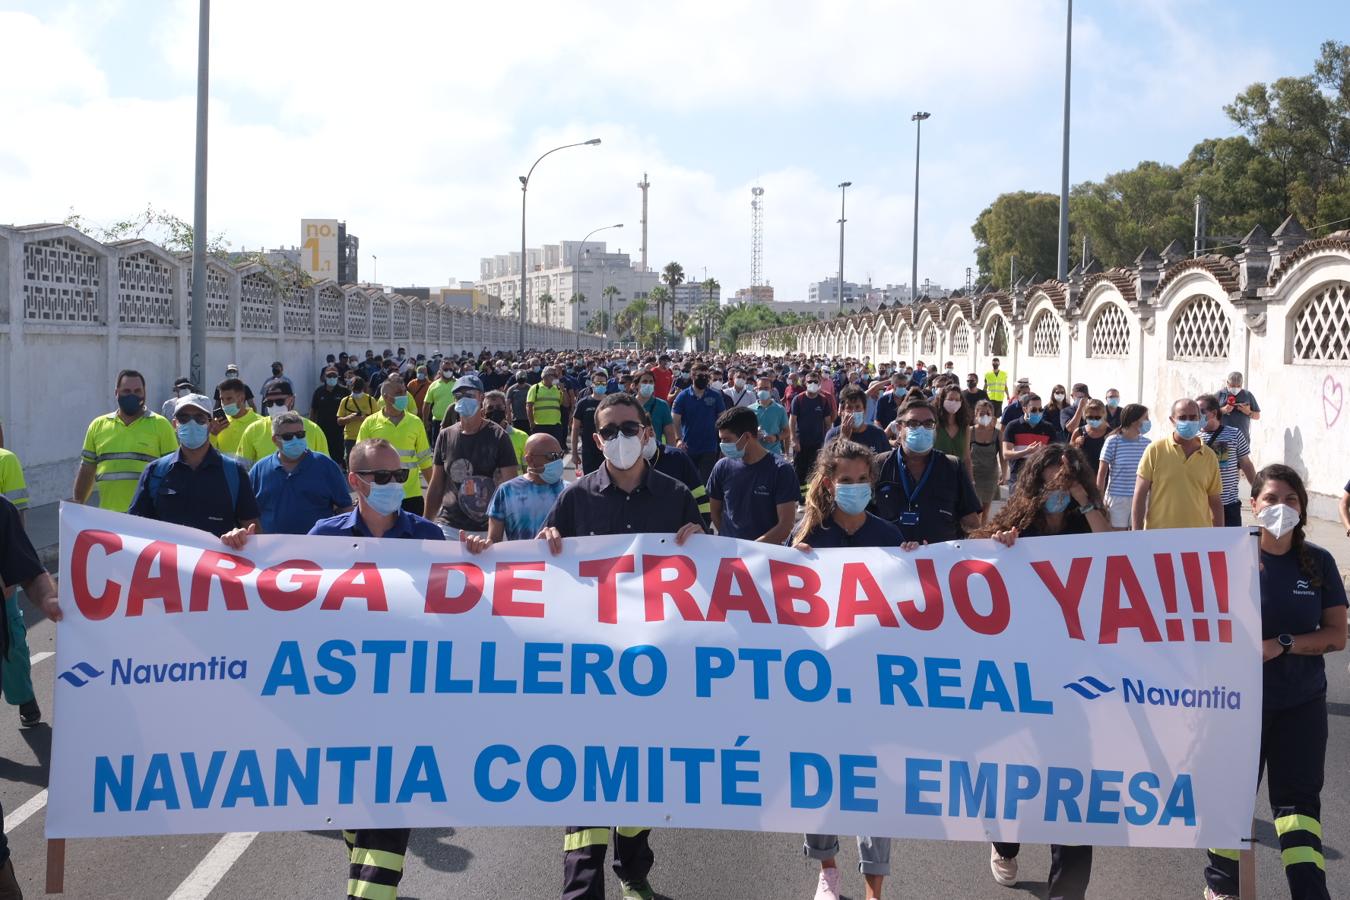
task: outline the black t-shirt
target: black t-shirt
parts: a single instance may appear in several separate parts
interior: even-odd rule
[[[827,423],[833,416],[831,401],[822,394],[818,393],[814,396],[804,392],[793,396],[790,413],[797,418],[795,435],[803,448],[819,448],[823,446]]]
[[[340,385],[331,389],[324,385],[316,389],[313,395],[311,404],[312,414],[311,418],[325,433],[342,427],[337,422],[338,407],[342,399],[349,395],[350,391]]]
[[[898,527],[871,513],[866,513],[864,523],[851,535],[831,519],[827,519],[810,532],[803,538],[803,542],[815,549],[847,548],[858,547],[897,547],[906,540]]]
[[[472,434],[465,434],[460,423],[444,429],[438,435],[434,452],[434,464],[442,469],[445,477],[442,505],[439,511],[426,510],[440,521],[460,530],[481,531],[487,530],[487,509],[496,488],[494,475],[498,469],[519,466],[513,442],[503,429],[491,422],[485,422],[481,428]]]
[[[601,399],[593,395],[588,395],[577,403],[573,418],[580,424],[579,433],[579,438],[583,447],[589,446],[594,450],[594,443],[591,436],[595,434],[595,413]]]
[[[1300,570],[1297,552],[1276,555],[1261,551],[1260,558],[1262,567],[1260,577],[1263,639],[1271,639],[1285,633],[1296,636],[1314,631],[1320,626],[1324,609],[1347,605],[1346,591],[1334,558],[1325,549],[1310,543],[1304,543],[1319,569],[1321,586],[1314,586],[1311,579]],[[1324,657],[1286,654],[1263,664],[1263,704],[1266,709],[1287,709],[1326,695],[1327,688]]]
[[[36,551],[23,528],[18,510],[8,499],[0,494],[0,583],[6,586],[15,586],[31,580],[43,572],[44,568],[38,558]],[[9,629],[5,611],[0,607],[0,626],[4,627],[0,635],[0,659],[4,658],[8,650]]]
[[[972,391],[968,389],[963,389],[961,393],[966,405],[972,412],[979,401],[989,399],[987,392],[978,388]]]
[[[1002,441],[1013,444],[1016,448],[1040,444],[1048,444],[1057,440],[1058,430],[1043,419],[1039,424],[1033,426],[1024,418],[1020,418],[1005,426]],[[1024,461],[1024,457],[1011,461],[1011,475],[1015,478]]]
[[[260,518],[260,512],[249,476],[249,469],[235,457],[223,455],[211,447],[195,470],[181,460],[180,451],[170,455],[175,458],[152,496],[149,482],[157,463],[152,463],[144,469],[128,512],[133,515],[202,530],[218,537],[248,521]],[[232,500],[224,469],[227,464],[237,469],[237,495]]]
[[[1104,432],[1100,437],[1094,437],[1088,433],[1084,426],[1080,426],[1075,432],[1083,434],[1083,440],[1079,449],[1084,453],[1090,465],[1090,472],[1095,474],[1098,468],[1101,454],[1108,432]]]
[[[1092,529],[1085,517],[1076,506],[1065,512],[1062,528],[1052,536],[1085,534],[1092,533]],[[1019,531],[1019,537],[1036,537],[1048,536],[1041,522],[1033,521],[1030,525]]]
[[[902,474],[903,454],[898,450],[892,450],[879,457],[878,481],[870,511],[898,527],[905,541],[936,543],[955,540],[963,535],[959,521],[968,514],[981,512],[982,508],[969,475],[964,466],[954,457],[934,451],[929,453],[929,462],[924,474],[917,479],[912,479],[907,471]]]

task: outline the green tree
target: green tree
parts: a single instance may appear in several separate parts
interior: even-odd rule
[[[597,312],[589,319],[586,330],[590,333],[598,335],[610,333],[610,317],[608,312],[602,310]]]
[[[1070,255],[1075,259],[1081,257],[1080,241],[1083,234],[1089,237],[1091,255],[1107,267],[1129,265],[1144,247],[1163,248],[1176,238],[1186,243],[1193,232],[1193,199],[1187,197],[1182,172],[1176,167],[1144,161],[1133,169],[1108,175],[1103,181],[1079,184],[1071,190],[1070,211],[1072,230],[1077,232],[1073,246],[1079,253]]]
[[[543,323],[546,325],[551,325],[551,314],[555,301],[551,293],[546,292],[538,297],[537,303],[543,317]]]
[[[663,321],[663,311],[666,304],[670,303],[672,299],[670,290],[661,284],[653,287],[648,296],[650,308],[655,309],[655,322],[659,327]],[[643,336],[639,334],[639,339]]]
[[[614,319],[614,298],[620,294],[619,289],[613,285],[607,285],[603,290],[602,294],[607,303],[607,314],[606,319],[607,323],[612,323]]]
[[[1058,247],[1058,198],[1055,194],[1024,192],[1003,193],[980,214],[972,228],[977,244],[976,256],[981,281],[1006,289],[1010,287],[1010,261],[1016,256],[1017,278],[1028,277],[1037,272],[1047,277],[1056,270]]]
[[[567,302],[573,309],[573,316],[574,330],[580,330],[579,326],[580,318],[580,309],[586,302],[586,297],[584,293],[578,291],[573,293]]]
[[[666,301],[672,306],[672,315],[671,320],[673,324],[673,310],[677,287],[685,282],[685,275],[682,265],[672,260],[664,266],[661,277],[668,290]],[[658,323],[663,322],[660,305],[658,305],[657,315]]]

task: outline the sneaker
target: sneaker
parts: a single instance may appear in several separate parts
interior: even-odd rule
[[[991,847],[990,867],[993,877],[996,883],[1003,886],[1012,886],[1016,884],[1018,872],[1018,862],[1016,858],[1005,858],[999,855],[996,848]]]
[[[20,705],[19,710],[21,727],[26,728],[34,726],[41,722],[41,711],[37,701],[34,699]]]
[[[648,881],[646,879],[636,882],[621,882],[622,888],[621,900],[653,900],[654,893]]]
[[[839,889],[840,874],[837,867],[821,869],[817,890],[814,896],[814,900],[840,900]]]
[[[1206,886],[1203,893],[1204,900],[1239,900],[1238,895],[1226,894],[1220,894],[1213,891],[1210,887]]]

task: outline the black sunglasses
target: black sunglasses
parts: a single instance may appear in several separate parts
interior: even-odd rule
[[[643,426],[640,422],[634,421],[629,421],[619,424],[611,424],[597,430],[602,439],[606,441],[612,440],[621,433],[627,437],[635,437],[640,434]]]
[[[301,439],[306,437],[306,433],[302,430],[297,432],[283,433],[278,433],[276,436],[284,441],[289,440]]]
[[[356,470],[355,474],[378,485],[386,485],[393,481],[401,484],[406,482],[410,473],[408,469],[388,470]]]
[[[179,424],[186,424],[190,422],[194,422],[198,424],[207,424],[210,418],[208,414],[202,413],[194,414],[186,412],[176,413],[174,417]]]
[[[555,451],[556,452],[542,453],[535,453],[527,454],[528,457],[533,458],[541,458],[548,462],[558,461],[562,459],[566,456],[563,452]]]

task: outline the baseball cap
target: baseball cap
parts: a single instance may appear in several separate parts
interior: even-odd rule
[[[209,415],[213,412],[214,404],[210,397],[195,393],[176,399],[172,413],[176,416],[180,411],[190,407],[195,408]]]
[[[457,394],[462,390],[472,389],[480,393],[484,392],[484,388],[480,379],[476,374],[470,373],[462,376],[458,379],[452,393]]]

